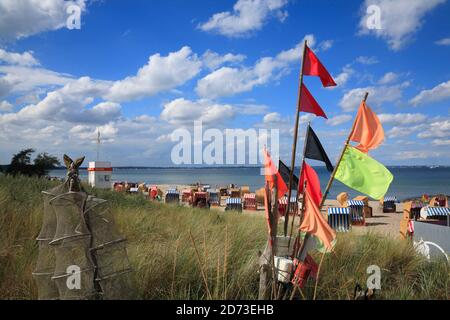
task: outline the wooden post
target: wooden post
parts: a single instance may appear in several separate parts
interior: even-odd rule
[[[308,125],[305,134],[305,139],[302,156],[302,160],[300,169],[299,174],[299,179],[301,179],[301,176],[305,160],[306,144],[306,140],[308,136],[310,128],[310,122],[308,122]],[[292,235],[294,225],[295,215],[292,220],[291,225],[290,238]],[[299,194],[299,189],[298,191],[297,189],[296,200],[296,204],[298,204]],[[303,190],[303,194],[302,196],[303,202],[304,204],[304,197],[306,184],[306,180],[305,182],[305,186]],[[302,212],[302,215],[299,215],[300,219],[302,218],[303,214]],[[290,199],[288,199],[289,204],[290,203]],[[289,241],[289,246],[290,244],[290,239]],[[302,211],[303,209],[303,205],[302,206]],[[298,185],[297,188],[298,189]]]
[[[328,182],[324,193],[319,207],[319,210],[321,210],[323,206],[328,195],[330,189],[334,180],[335,175],[344,155],[345,152],[349,144],[350,140],[351,137],[355,129],[356,123],[356,116],[355,119],[353,123],[352,128],[345,143],[344,147],[341,153],[337,163]],[[369,92],[366,92],[363,101],[364,102],[367,100]]]
[[[293,174],[295,166],[296,152],[297,143],[300,111],[299,112],[300,106],[301,96],[303,81],[303,77],[304,57],[306,50],[307,44],[307,40],[304,41],[303,53],[301,63],[299,83],[298,94],[298,98],[296,108],[296,112],[294,132],[294,138],[292,148],[291,165],[291,169],[289,178],[288,197],[287,210],[285,214],[284,229],[284,234],[286,237],[287,233],[289,216],[291,194],[293,181]]]

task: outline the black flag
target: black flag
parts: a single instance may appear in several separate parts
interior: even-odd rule
[[[279,172],[287,187],[288,185],[289,187],[290,170],[280,159],[279,162]],[[297,190],[298,181],[299,181],[297,176],[293,175],[293,185],[292,190]]]
[[[305,152],[304,154],[305,158],[321,161],[325,163],[328,171],[331,172],[333,171],[333,166],[330,161],[323,147],[313,129],[309,125],[305,144],[306,142],[305,148]]]

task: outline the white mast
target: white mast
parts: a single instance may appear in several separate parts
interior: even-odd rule
[[[95,160],[99,161],[99,157],[100,145],[101,141],[100,140],[100,131],[98,127],[97,130],[97,142],[96,140],[97,144],[97,159]]]

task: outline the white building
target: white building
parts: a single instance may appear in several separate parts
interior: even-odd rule
[[[105,189],[112,189],[112,168],[110,162],[102,161],[95,161],[93,162],[89,162],[88,173],[89,181],[89,185],[93,187]]]

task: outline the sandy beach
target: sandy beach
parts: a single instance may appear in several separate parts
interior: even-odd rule
[[[370,218],[366,218],[366,226],[352,226],[350,233],[360,234],[369,233],[377,233],[394,238],[399,237],[400,222],[402,218],[403,207],[403,203],[397,203],[397,208],[396,213],[383,213],[382,207],[379,201],[369,201],[369,206],[372,207],[373,216]],[[241,212],[245,215],[259,216],[264,217],[264,207],[259,204],[257,211],[249,210],[244,210]],[[325,216],[329,207],[340,207],[338,200],[330,199],[325,202],[322,212]],[[158,188],[165,194],[168,189],[175,186],[173,185],[158,185]],[[211,208],[211,210],[225,211],[225,204],[223,200],[220,207]],[[189,189],[192,186],[186,185],[176,185],[177,190]]]

